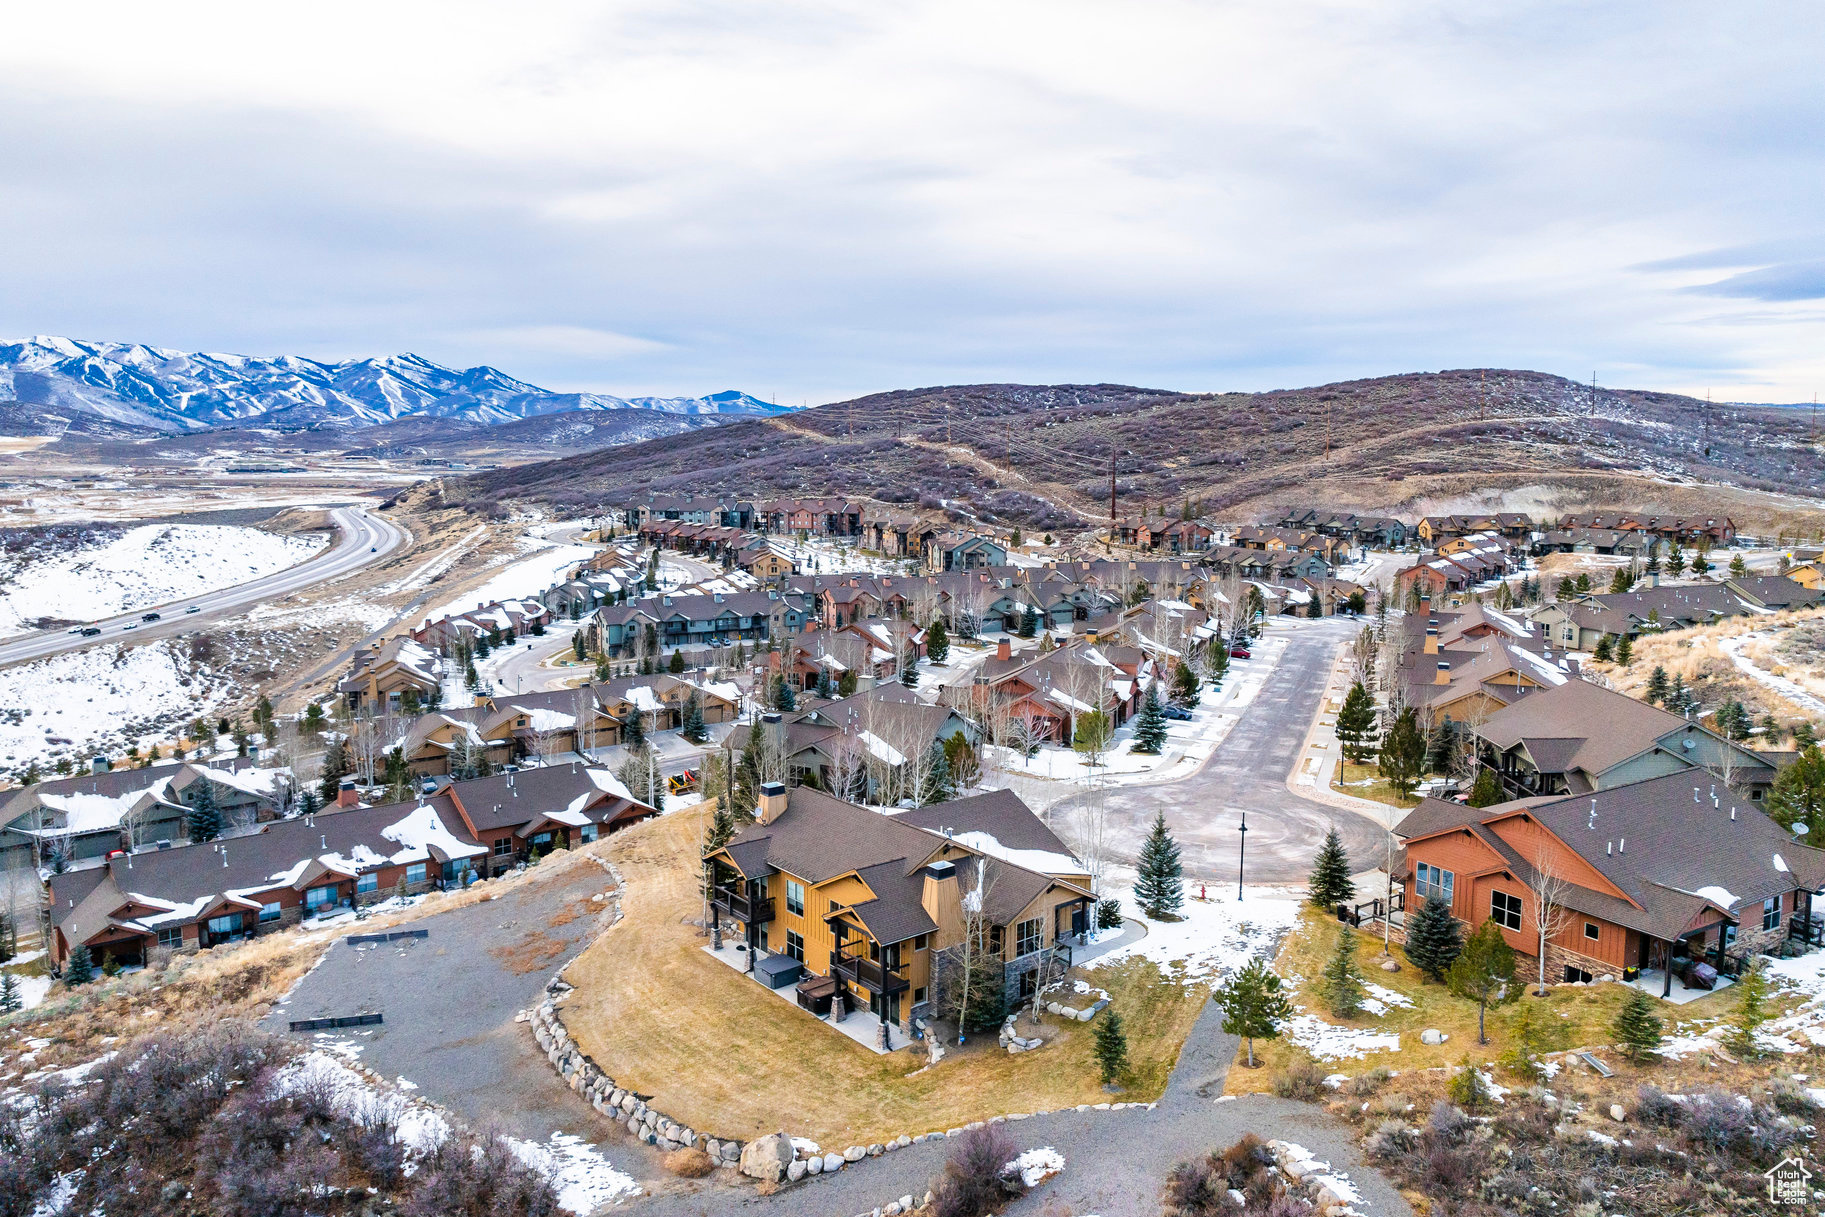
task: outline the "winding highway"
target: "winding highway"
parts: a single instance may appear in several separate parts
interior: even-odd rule
[[[337,540],[327,549],[301,563],[261,578],[165,604],[154,605],[86,623],[100,633],[86,636],[64,627],[25,634],[0,642],[0,666],[17,664],[104,643],[125,641],[136,642],[168,636],[236,616],[262,601],[288,594],[336,579],[379,561],[408,539],[404,530],[361,507],[337,507],[328,512],[337,531]],[[144,621],[147,613],[158,613],[159,621]]]

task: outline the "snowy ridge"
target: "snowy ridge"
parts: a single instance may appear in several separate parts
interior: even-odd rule
[[[516,379],[486,365],[459,370],[410,354],[332,362],[289,356],[260,357],[186,352],[131,343],[94,342],[40,335],[20,343],[0,343],[0,403],[13,400],[59,412],[91,415],[119,424],[167,432],[192,432],[215,427],[366,427],[409,417],[457,418],[486,425],[576,410],[633,410],[690,415],[768,416],[790,410],[733,390],[696,397],[617,397],[599,394],[554,392]]]

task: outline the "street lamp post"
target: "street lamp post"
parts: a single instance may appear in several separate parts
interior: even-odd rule
[[[1243,880],[1245,861],[1246,834],[1249,830],[1246,823],[1246,811],[1242,810],[1239,830],[1238,881],[1237,899],[1239,903],[1243,898]]]

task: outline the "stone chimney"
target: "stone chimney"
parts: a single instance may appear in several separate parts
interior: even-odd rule
[[[337,807],[355,807],[359,802],[353,777],[343,777],[340,782],[336,802]]]
[[[1006,661],[1011,659],[1011,640],[1004,636],[998,641],[996,655],[997,660]]]
[[[761,785],[757,821],[764,825],[773,823],[786,809],[788,802],[787,788],[781,782],[768,782]]]

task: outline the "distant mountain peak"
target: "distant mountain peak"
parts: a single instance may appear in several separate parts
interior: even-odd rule
[[[172,433],[255,426],[294,429],[369,427],[408,418],[450,418],[490,425],[570,410],[646,410],[672,414],[768,416],[789,410],[732,389],[701,397],[618,397],[602,394],[553,392],[486,365],[454,370],[413,352],[329,362],[298,356],[263,357],[221,353],[190,353],[133,343],[99,342],[39,334],[21,343],[0,343],[0,404],[13,401],[67,415],[87,415],[120,426]]]

